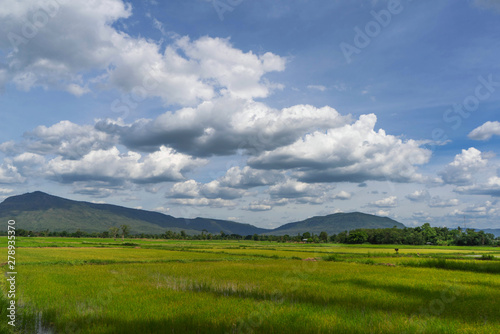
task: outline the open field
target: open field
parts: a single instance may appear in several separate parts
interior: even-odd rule
[[[164,241],[128,239],[124,243],[111,239],[21,238],[17,240],[17,302],[24,307],[18,310],[17,330],[21,333],[37,333],[36,327],[42,327],[45,333],[336,333],[498,333],[500,324],[500,249],[491,247],[386,246],[319,244],[300,244],[240,241]],[[8,333],[4,312],[0,329]],[[2,237],[0,245],[6,254],[6,238]],[[7,302],[5,280],[2,285],[4,291],[3,306]]]

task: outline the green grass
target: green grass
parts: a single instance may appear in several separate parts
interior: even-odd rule
[[[23,238],[17,242],[18,302],[22,306],[19,333],[32,333],[40,315],[43,326],[53,328],[56,333],[255,333],[497,333],[500,325],[500,303],[499,248],[400,247],[396,246],[379,247],[334,245],[286,244],[246,241],[181,241],[125,240],[131,247],[111,239]],[[0,238],[0,244],[6,252],[5,238]],[[4,320],[0,325],[0,333],[6,329]],[[0,302],[3,306],[6,300],[4,295]],[[399,254],[395,254],[394,248],[399,248]]]

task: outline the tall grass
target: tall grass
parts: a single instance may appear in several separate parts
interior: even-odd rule
[[[432,268],[466,271],[472,272],[485,273],[500,274],[500,262],[490,262],[463,260],[448,260],[444,258],[440,258],[438,259],[430,259],[418,261],[410,261],[402,263],[403,265],[411,267]]]

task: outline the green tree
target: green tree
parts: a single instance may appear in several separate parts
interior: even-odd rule
[[[347,243],[356,244],[361,244],[367,241],[368,237],[368,235],[365,231],[361,230],[356,230],[350,232],[347,238]]]
[[[124,239],[127,235],[128,237],[129,231],[130,229],[128,225],[121,225],[120,228],[122,232],[122,241],[124,241]]]
[[[118,234],[120,229],[117,227],[110,227],[109,230],[110,234],[114,239],[116,242],[116,238]]]
[[[322,231],[319,236],[319,240],[320,238],[321,242],[325,242],[325,244],[328,240],[328,236],[327,232],[323,231]]]

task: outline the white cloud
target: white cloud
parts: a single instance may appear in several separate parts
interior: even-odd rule
[[[5,188],[0,188],[0,194],[4,195],[6,194],[10,194],[14,192],[14,190],[13,189]]]
[[[344,200],[348,200],[351,199],[352,195],[351,193],[344,191],[340,191],[340,192],[334,195],[333,198],[334,199]]]
[[[132,6],[119,0],[87,1],[83,0],[63,1],[47,1],[22,0],[2,6],[0,17],[4,31],[11,32],[0,36],[0,49],[7,54],[8,70],[2,70],[1,82],[12,81],[19,89],[26,90],[36,87],[64,90],[78,96],[90,91],[93,83],[99,83],[134,94],[138,100],[153,96],[161,98],[165,104],[195,105],[204,100],[209,100],[220,93],[244,98],[266,97],[271,90],[280,86],[263,79],[265,73],[284,70],[286,60],[269,52],[259,55],[233,48],[228,39],[204,37],[191,42],[188,37],[178,37],[161,53],[159,44],[141,37],[133,37],[117,29],[115,24],[132,16]],[[32,17],[41,17],[30,36],[23,35],[23,27]],[[48,3],[58,5],[46,11]]]
[[[427,200],[430,198],[430,194],[429,193],[427,190],[418,190],[406,196],[406,198],[414,202],[422,202]]]
[[[232,201],[218,198],[214,199],[202,198],[175,198],[170,201],[174,204],[189,206],[206,206],[214,208],[229,207],[234,207],[236,204]]]
[[[468,136],[470,139],[479,140],[488,140],[494,135],[500,136],[500,122],[496,121],[493,122],[489,121],[471,131]]]
[[[255,170],[247,166],[241,168],[236,166],[229,169],[223,177],[219,180],[221,185],[234,188],[244,188],[244,189],[261,186],[268,185],[275,183],[283,178],[282,174],[259,170]]]
[[[461,153],[456,155],[453,162],[447,165],[444,170],[439,173],[445,183],[459,185],[467,185],[472,183],[476,174],[487,165],[488,160],[483,158],[482,152],[472,147],[466,150],[464,148]]]
[[[112,136],[97,130],[92,125],[78,125],[68,121],[62,121],[49,127],[43,126],[38,126],[33,131],[25,133],[26,140],[18,145],[17,150],[20,150],[42,155],[48,155],[52,154],[59,155],[66,159],[78,159],[92,151],[109,149],[114,146],[115,142]]]
[[[461,194],[485,195],[488,195],[496,197],[500,197],[500,177],[494,176],[489,178],[487,182],[483,184],[477,184],[469,186],[462,186],[455,188],[455,191]]]
[[[306,182],[338,182],[342,181],[355,182],[362,182],[368,180],[387,180],[399,182],[422,182],[426,179],[418,173],[415,166],[427,163],[432,153],[428,150],[421,148],[419,142],[412,140],[404,141],[394,136],[386,134],[384,130],[374,131],[376,116],[372,114],[362,116],[353,124],[325,131],[316,131],[303,137],[292,144],[269,151],[249,159],[249,166],[258,169],[295,169],[298,180]]]
[[[371,206],[382,208],[386,208],[395,207],[398,205],[397,197],[395,196],[389,196],[389,197],[379,200],[370,203],[370,207]]]
[[[440,207],[438,208],[451,207],[458,206],[460,203],[461,202],[457,199],[442,199],[442,198],[438,196],[435,196],[430,199],[429,204],[428,202],[429,207]]]
[[[226,200],[240,198],[245,194],[244,190],[227,187],[222,186],[219,181],[215,180],[205,184],[200,183],[193,180],[189,180],[183,182],[177,183],[173,185],[168,196],[172,198],[191,198],[193,199],[198,198],[217,199],[217,198]]]
[[[384,210],[379,210],[375,212],[375,215],[379,216],[386,217],[390,215],[390,211]]]
[[[496,203],[487,200],[484,204],[474,204],[468,205],[465,209],[461,210],[454,210],[448,215],[461,218],[464,216],[468,218],[487,218],[489,219],[498,217],[500,215],[500,211]]]
[[[65,160],[60,157],[55,158],[48,162],[46,175],[54,179],[67,183],[71,183],[77,181],[104,181],[112,183],[130,181],[136,183],[154,183],[180,180],[184,178],[182,173],[202,165],[207,162],[200,159],[194,159],[189,156],[176,152],[169,148],[161,147],[159,151],[154,152],[144,157],[137,153],[130,151],[122,155],[117,148],[114,147],[108,150],[103,150],[91,151],[79,160]]]
[[[256,202],[253,202],[248,205],[248,206],[244,208],[244,210],[257,212],[262,211],[268,211],[272,210],[272,206],[268,204],[264,204]]]
[[[273,109],[262,103],[253,101],[224,97],[211,101],[207,101],[194,108],[184,108],[175,112],[164,113],[154,120],[146,120],[142,119],[128,125],[124,125],[112,120],[101,120],[96,125],[97,129],[119,137],[121,143],[132,149],[140,149],[147,150],[162,145],[170,146],[178,151],[198,156],[225,155],[235,154],[240,150],[250,154],[254,154],[281,146],[291,144],[306,132],[322,129],[334,128],[343,125],[350,120],[350,116],[341,116],[335,109],[328,107],[318,108],[308,105],[298,105],[280,110]]]
[[[323,92],[327,90],[327,88],[325,86],[321,85],[308,85],[307,88],[313,90],[317,90]]]
[[[318,193],[319,187],[317,186],[305,183],[290,179],[289,179],[284,182],[269,187],[269,193],[272,198],[294,198],[309,197],[317,195],[321,195]]]
[[[24,182],[27,179],[21,175],[16,167],[7,161],[4,161],[4,163],[0,165],[0,184],[11,184],[20,183]]]

